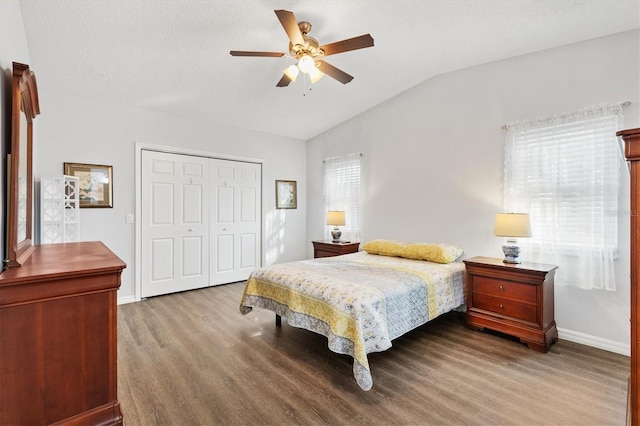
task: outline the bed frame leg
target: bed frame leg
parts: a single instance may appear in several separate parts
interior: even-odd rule
[[[275,323],[277,327],[281,327],[282,321],[282,317],[280,315],[276,314],[276,319]]]

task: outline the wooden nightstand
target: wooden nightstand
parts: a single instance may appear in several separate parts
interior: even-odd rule
[[[542,352],[547,352],[552,344],[559,340],[554,317],[554,277],[557,266],[533,263],[507,264],[500,259],[481,257],[475,257],[464,261],[467,273],[466,285],[467,289],[467,308],[465,322],[468,327],[475,329],[487,328],[518,337],[532,349]]]
[[[334,243],[331,241],[312,241],[314,249],[314,258],[330,257],[335,256],[357,252],[359,247],[359,242],[346,242]]]

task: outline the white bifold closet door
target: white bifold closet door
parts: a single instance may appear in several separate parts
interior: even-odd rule
[[[261,218],[260,211],[261,189],[261,165],[257,164],[143,150],[142,155],[142,237],[142,298],[242,280],[246,279],[253,270],[260,265]]]
[[[244,280],[248,278],[251,272],[260,265],[261,241],[261,217],[260,212],[261,190],[261,164],[212,159],[211,178],[211,206],[210,215],[211,237],[211,284],[214,285]]]
[[[142,150],[142,297],[147,297],[208,286],[209,276],[209,266],[207,261],[209,254],[209,159],[198,157]]]

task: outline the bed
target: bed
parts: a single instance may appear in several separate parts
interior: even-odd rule
[[[282,315],[291,326],[302,328],[324,335],[328,338],[328,348],[337,353],[350,355],[354,359],[353,372],[357,384],[364,390],[370,390],[373,384],[367,354],[384,351],[391,347],[392,340],[429,321],[464,304],[464,284],[465,268],[463,263],[454,261],[443,263],[399,257],[397,251],[388,253],[371,250],[346,255],[277,264],[254,271],[248,280],[240,304],[240,313],[247,314],[254,308],[263,308],[275,312],[277,320]],[[454,259],[458,257],[455,252],[449,257]],[[406,244],[397,247],[406,248]]]

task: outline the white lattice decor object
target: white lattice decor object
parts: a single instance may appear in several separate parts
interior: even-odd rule
[[[40,186],[41,200],[41,217],[40,240],[41,244],[69,242],[79,241],[79,179],[76,177],[64,175],[62,176],[46,177],[42,177]]]

